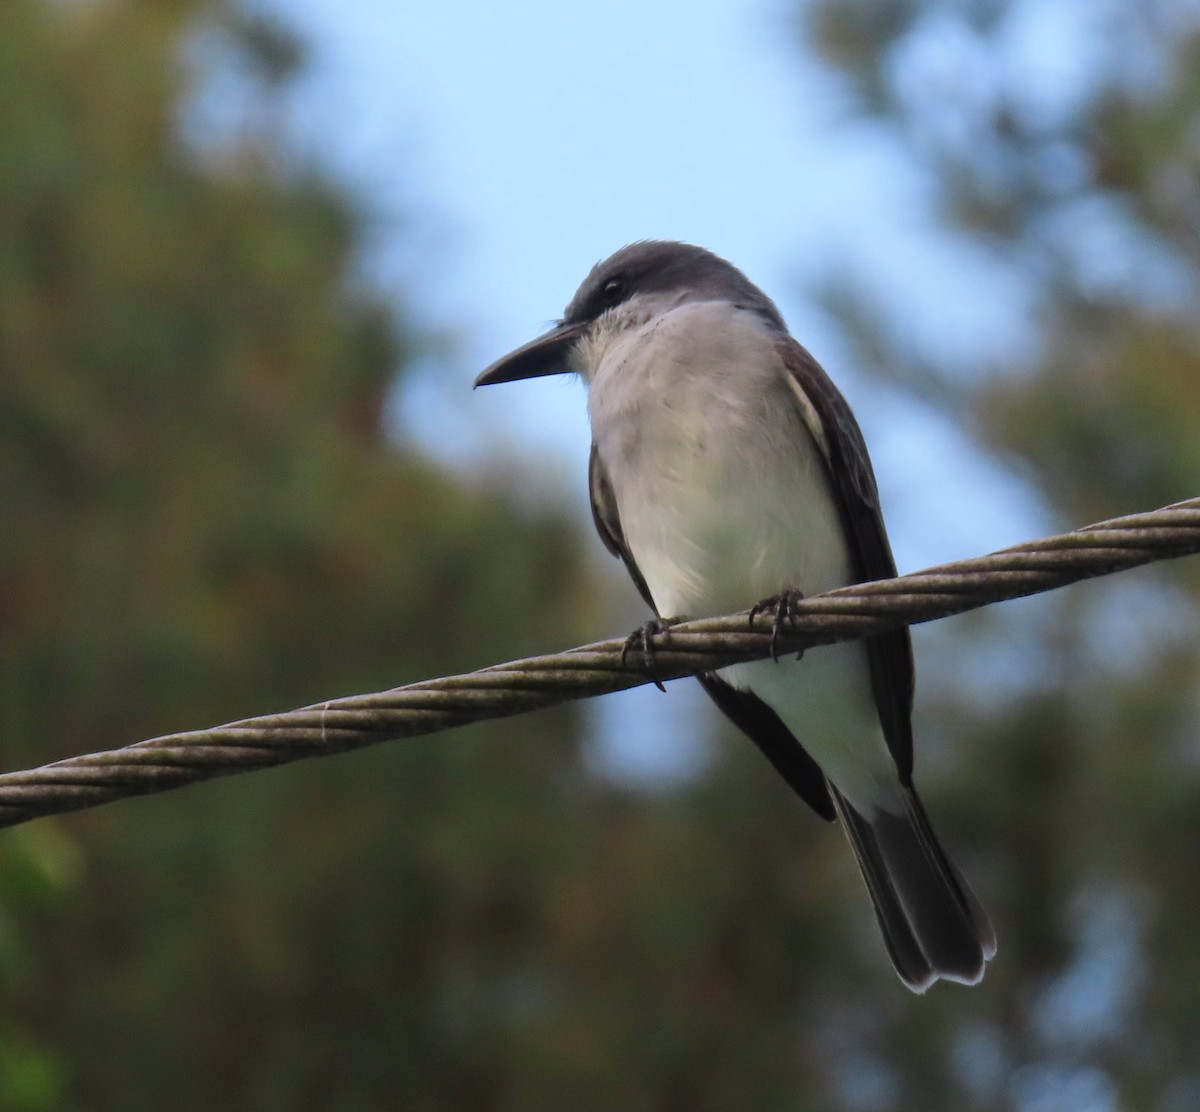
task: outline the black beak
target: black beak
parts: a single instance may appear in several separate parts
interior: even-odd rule
[[[475,380],[474,387],[571,372],[567,362],[571,349],[588,328],[587,323],[564,323],[516,349],[487,367]]]

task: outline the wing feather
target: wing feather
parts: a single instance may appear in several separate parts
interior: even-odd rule
[[[882,517],[876,481],[863,436],[848,404],[812,355],[790,336],[782,335],[777,346],[797,398],[800,413],[826,457],[829,478],[852,555],[856,582],[895,577],[896,568]],[[909,630],[905,627],[866,640],[873,695],[889,749],[905,786],[911,783],[913,757],[911,716],[915,678]]]
[[[658,611],[648,587],[626,543],[620,520],[616,498],[609,478],[594,442],[589,459],[589,494],[594,525],[608,551],[621,559],[644,600],[659,617]]]

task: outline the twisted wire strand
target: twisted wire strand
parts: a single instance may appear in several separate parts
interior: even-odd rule
[[[423,681],[386,691],[336,699],[289,712],[264,715],[208,729],[165,735],[113,750],[74,757],[29,770],[0,774],[0,827],[16,825],[47,814],[82,809],[134,795],[161,792],[203,780],[441,731],[452,727],[681,677],[771,655],[774,614],[740,614],[681,623],[654,637],[652,669],[646,669],[639,651],[627,652],[625,639],[612,639],[554,654],[503,663],[474,672]],[[794,621],[779,631],[778,650],[793,653],[818,645],[870,636],[906,624],[917,624],[1153,562],[1200,552],[1200,498],[1152,511],[1109,520],[1067,533],[891,579],[859,584],[805,599],[797,605]]]

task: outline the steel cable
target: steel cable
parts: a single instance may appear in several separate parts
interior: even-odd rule
[[[0,826],[16,825],[47,814],[87,808],[130,796],[163,791],[208,779],[431,733],[472,722],[513,715],[572,700],[604,694],[770,656],[774,614],[743,614],[679,623],[653,638],[653,667],[647,670],[638,651],[627,652],[625,639],[613,639],[554,654],[509,662],[464,674],[423,681],[382,692],[340,698],[285,713],[269,714],[208,729],[161,736],[114,750],[73,757],[30,770],[0,774]],[[1145,564],[1200,552],[1200,498],[1153,511],[1110,520],[1070,532],[893,579],[855,585],[803,600],[778,636],[779,652],[796,652],[822,644],[865,637],[905,624],[917,624]]]

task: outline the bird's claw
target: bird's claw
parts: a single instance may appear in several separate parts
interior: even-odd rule
[[[753,606],[748,614],[751,626],[759,613],[773,612],[774,616],[770,646],[771,659],[778,663],[778,641],[781,628],[785,622],[790,626],[794,624],[797,614],[798,604],[804,600],[804,594],[795,588],[788,588],[779,594],[762,600]],[[803,656],[803,649],[797,653],[797,660]]]
[[[636,647],[640,653],[644,669],[649,672],[654,666],[655,654],[653,638],[666,632],[671,624],[668,620],[656,618],[646,622],[626,638],[621,654],[621,665],[625,667],[628,654]],[[665,687],[659,678],[651,676],[653,683],[661,691],[665,692]]]

